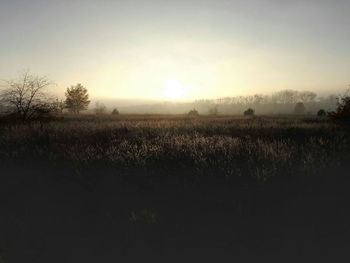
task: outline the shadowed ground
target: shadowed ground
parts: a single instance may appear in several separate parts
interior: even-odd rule
[[[241,262],[272,261],[281,262],[338,262],[346,259],[350,248],[349,171],[349,142],[346,129],[319,120],[260,120],[219,118],[194,120],[178,119],[157,120],[137,118],[132,120],[81,120],[25,125],[3,124],[0,129],[1,159],[0,194],[0,254],[4,262],[184,262],[237,260]]]
[[[58,180],[56,175],[50,175],[50,181],[38,171],[33,170],[22,172],[19,177],[13,168],[8,174],[12,180],[1,181],[1,247],[5,262],[114,262],[118,260],[128,261],[190,262],[199,260],[210,261],[217,259],[235,259],[251,261],[273,259],[288,262],[326,261],[345,258],[349,249],[350,222],[348,181],[343,176],[324,181],[320,177],[317,185],[311,181],[301,183],[296,180],[271,182],[263,185],[247,186],[233,189],[220,185],[208,185],[181,187],[162,186],[162,188],[134,185],[127,182],[106,176],[94,189],[87,189],[79,185]],[[52,176],[59,181],[52,181]]]

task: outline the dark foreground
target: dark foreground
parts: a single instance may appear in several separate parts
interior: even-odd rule
[[[84,123],[82,128],[74,122],[47,124],[37,124],[30,126],[3,126],[1,131],[0,224],[0,254],[3,262],[197,262],[222,262],[226,261],[251,262],[347,262],[350,246],[350,193],[348,133],[346,129],[336,127],[323,121],[285,120],[243,120],[213,119],[197,120],[190,123],[186,120],[137,120],[127,123],[105,121],[98,124]],[[74,140],[81,137],[79,154],[60,156],[64,149],[74,148]],[[86,162],[86,151],[95,151],[99,148],[103,156],[96,154]],[[108,148],[113,147],[119,149],[112,158],[108,158]],[[68,127],[75,127],[74,131],[64,131]],[[142,155],[138,149],[142,149],[149,154]],[[158,147],[155,151],[149,142]],[[126,148],[132,149],[126,156]],[[191,143],[191,148],[185,146]]]

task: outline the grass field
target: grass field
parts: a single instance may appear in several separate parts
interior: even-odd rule
[[[189,118],[185,116],[123,115],[117,117],[105,116],[64,117],[22,124],[2,121],[0,125],[0,138],[1,196],[0,247],[4,262],[73,262],[114,262],[118,260],[170,262],[223,259],[247,260],[251,262],[267,258],[281,259],[285,262],[294,262],[301,257],[307,261],[341,258],[350,245],[347,239],[350,233],[348,202],[350,198],[348,172],[350,161],[350,143],[349,130],[330,122],[326,118],[271,116],[248,118],[225,116]]]
[[[96,168],[113,171],[136,171],[150,173],[166,173],[175,176],[185,174],[189,177],[204,176],[225,178],[227,180],[240,178],[262,181],[278,175],[308,175],[317,173],[325,168],[336,167],[349,157],[350,144],[347,131],[323,119],[281,118],[264,117],[249,119],[226,117],[217,117],[189,118],[177,116],[130,116],[115,118],[87,116],[82,118],[71,118],[42,123],[38,122],[17,125],[9,124],[0,127],[0,158],[2,162],[24,162],[28,164],[38,164],[53,166],[71,165],[76,170]]]

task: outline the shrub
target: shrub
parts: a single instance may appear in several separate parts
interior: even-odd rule
[[[114,115],[119,115],[119,112],[117,108],[114,108],[111,114]]]
[[[317,116],[322,117],[326,116],[326,111],[324,109],[321,109],[317,112]]]
[[[198,111],[195,109],[191,110],[188,112],[188,114],[189,116],[194,117],[198,117],[199,115]]]
[[[255,112],[252,108],[248,108],[245,112],[244,110],[244,116],[254,116]]]
[[[304,104],[305,103],[299,102],[297,103],[296,104],[294,110],[294,114],[300,115],[305,114],[306,108]]]
[[[349,92],[350,94],[350,89],[343,95],[338,97],[337,107],[336,111],[330,112],[329,115],[333,120],[348,124],[350,124],[350,97]]]

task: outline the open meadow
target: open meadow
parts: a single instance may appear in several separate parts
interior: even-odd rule
[[[305,0],[293,1],[257,0],[0,0],[0,263],[133,263],[262,262],[277,263],[350,262],[350,0]]]
[[[63,116],[51,119],[21,123],[3,119],[0,124],[1,212],[0,233],[0,252],[5,262],[106,262],[146,260],[160,262],[170,262],[224,259],[255,261],[261,259],[281,259],[285,262],[293,262],[301,256],[311,261],[342,258],[350,245],[347,238],[350,233],[348,206],[350,199],[349,184],[350,148],[349,129],[331,122],[326,118],[282,116],[248,117],[218,116],[205,116],[193,118],[183,115],[133,115],[101,116],[89,115]]]

